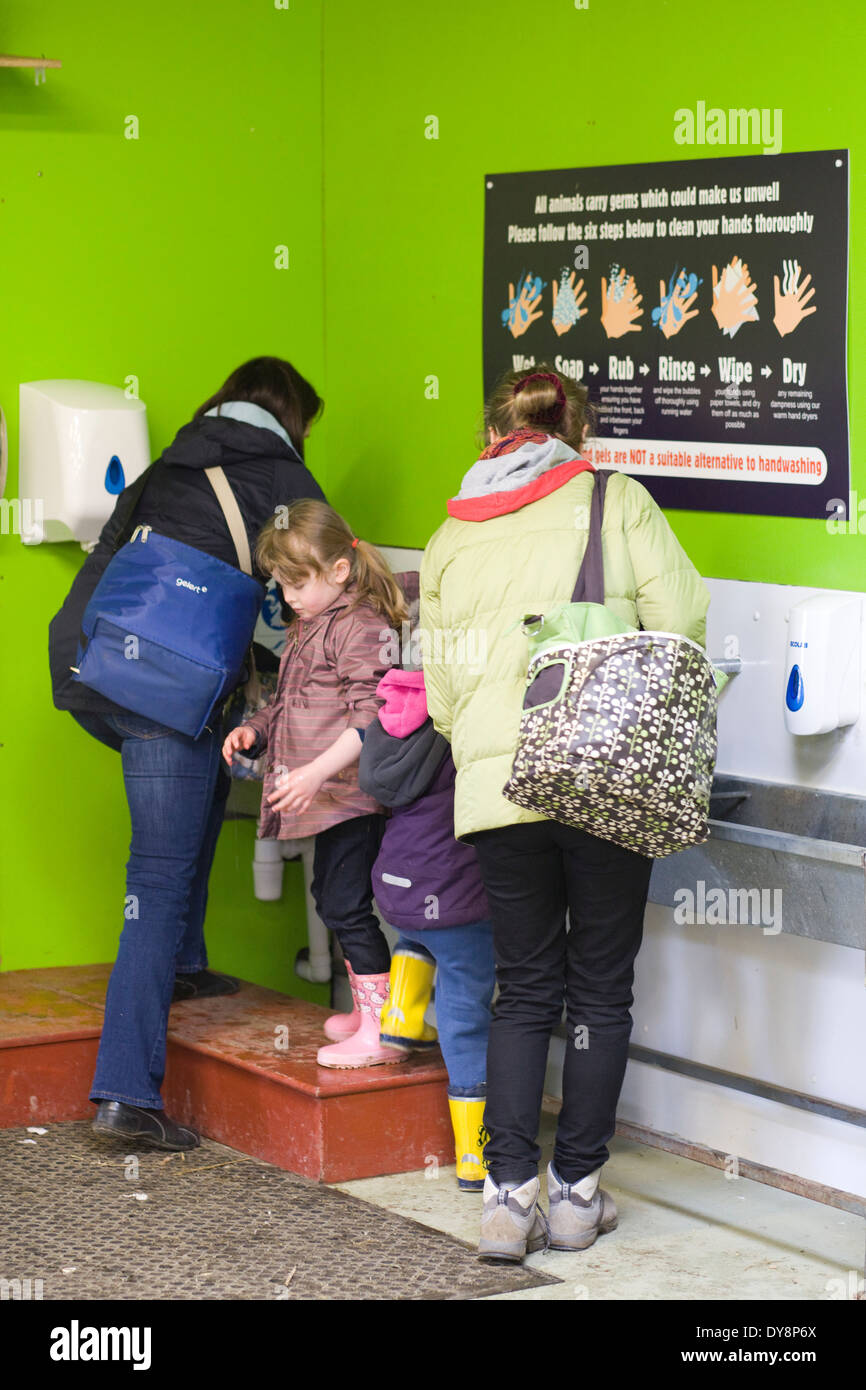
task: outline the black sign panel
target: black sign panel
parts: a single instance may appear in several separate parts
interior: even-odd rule
[[[600,423],[587,451],[596,463],[633,473],[665,507],[826,518],[848,499],[849,467],[846,368],[848,224],[848,155],[846,151],[751,156],[486,176],[484,366],[486,394],[504,370],[548,364],[588,386]]]

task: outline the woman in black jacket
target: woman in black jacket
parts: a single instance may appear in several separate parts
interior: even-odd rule
[[[199,1135],[165,1117],[160,1092],[164,1071],[168,1011],[176,983],[182,998],[196,992],[219,993],[219,985],[207,974],[203,931],[208,881],[230,782],[221,765],[222,736],[218,720],[196,740],[122,708],[73,678],[84,610],[114,552],[140,524],[237,567],[237,554],[222,510],[204,469],[221,465],[240,509],[253,554],[258,533],[278,508],[300,498],[325,498],[303,461],[304,440],[324,405],[314,389],[287,361],[263,356],[242,365],[198,410],[141,480],[126,488],[48,631],[54,705],[69,712],[90,734],[120,752],[132,825],[123,928],[106,998],[105,1017],[91,1097],[99,1106],[93,1129],[174,1150],[196,1147]]]

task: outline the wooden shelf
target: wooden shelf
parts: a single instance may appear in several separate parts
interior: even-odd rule
[[[58,60],[51,60],[43,58],[23,57],[18,57],[7,55],[0,55],[0,67],[21,68],[62,68],[62,62]]]

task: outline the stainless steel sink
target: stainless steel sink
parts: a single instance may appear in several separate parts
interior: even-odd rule
[[[721,920],[748,922],[768,932],[781,932],[866,950],[866,801],[858,797],[717,775],[711,794],[710,841],[654,863],[649,897],[652,902],[682,909],[685,890],[693,894],[697,910],[713,891],[721,889],[730,914]],[[768,927],[771,911],[763,916],[746,908],[746,893],[752,892],[751,905],[757,902],[755,891],[764,893],[763,904],[779,904],[778,923]],[[717,893],[710,901],[723,902]]]

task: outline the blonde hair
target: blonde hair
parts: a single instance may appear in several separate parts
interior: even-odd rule
[[[588,425],[591,433],[595,426],[594,413],[589,404],[587,388],[560,374],[549,364],[542,364],[529,370],[509,371],[500,379],[485,405],[484,420],[485,432],[492,428],[500,437],[519,429],[532,429],[560,437],[579,453],[582,448],[584,433]],[[485,437],[484,446],[490,441]]]
[[[271,573],[280,581],[293,585],[310,575],[325,576],[340,559],[346,559],[351,567],[345,586],[355,583],[358,589],[350,608],[367,602],[384,616],[392,627],[398,628],[408,615],[405,599],[386,560],[374,546],[355,537],[345,520],[325,502],[315,499],[302,499],[285,508],[281,507],[260,533],[256,547],[256,563],[262,571]]]

